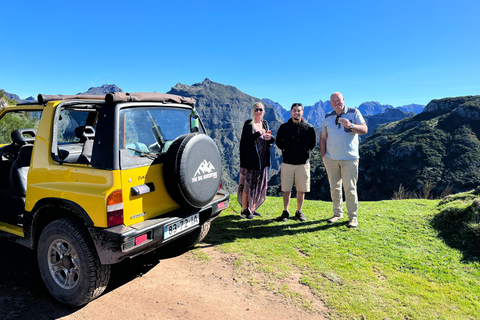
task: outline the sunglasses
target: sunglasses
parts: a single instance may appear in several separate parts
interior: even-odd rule
[[[263,109],[261,108],[257,108],[256,107],[255,112],[263,112]]]
[[[335,121],[335,125],[338,125],[338,121],[341,116],[342,115],[337,115]]]

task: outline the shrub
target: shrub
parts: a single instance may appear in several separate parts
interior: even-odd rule
[[[475,260],[480,256],[480,198],[473,189],[472,191],[449,196],[440,201],[438,206],[441,211],[432,219],[432,226],[439,231],[439,236],[443,238],[445,242],[450,246],[464,252],[466,259],[469,257]]]

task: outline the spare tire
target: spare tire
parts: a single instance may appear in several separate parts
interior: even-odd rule
[[[218,148],[214,141],[207,134],[191,133],[177,138],[168,149],[163,168],[163,173],[166,187],[169,194],[174,201],[183,206],[187,206],[196,208],[200,208],[209,203],[215,196],[220,184],[222,169],[221,156]]]

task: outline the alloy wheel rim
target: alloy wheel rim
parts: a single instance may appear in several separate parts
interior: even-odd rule
[[[55,282],[63,289],[72,289],[78,284],[80,277],[80,271],[77,254],[76,252],[69,242],[63,239],[54,240],[49,247],[48,254],[48,268]]]

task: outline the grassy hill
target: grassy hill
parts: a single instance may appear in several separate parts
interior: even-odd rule
[[[480,319],[480,196],[471,191],[447,197],[443,201],[419,199],[360,202],[359,229],[347,229],[346,222],[330,225],[325,220],[331,216],[331,202],[305,201],[304,211],[308,221],[302,224],[292,219],[283,224],[274,220],[282,211],[282,198],[270,197],[260,209],[263,217],[259,219],[247,220],[239,218],[240,208],[234,196],[231,200],[231,208],[214,221],[210,232],[205,241],[236,257],[237,279],[251,284],[254,288],[271,290],[294,300],[302,307],[315,312],[312,302],[291,284],[292,279],[296,279],[326,304],[329,309],[328,319]],[[262,281],[255,277],[258,273],[263,274]]]

